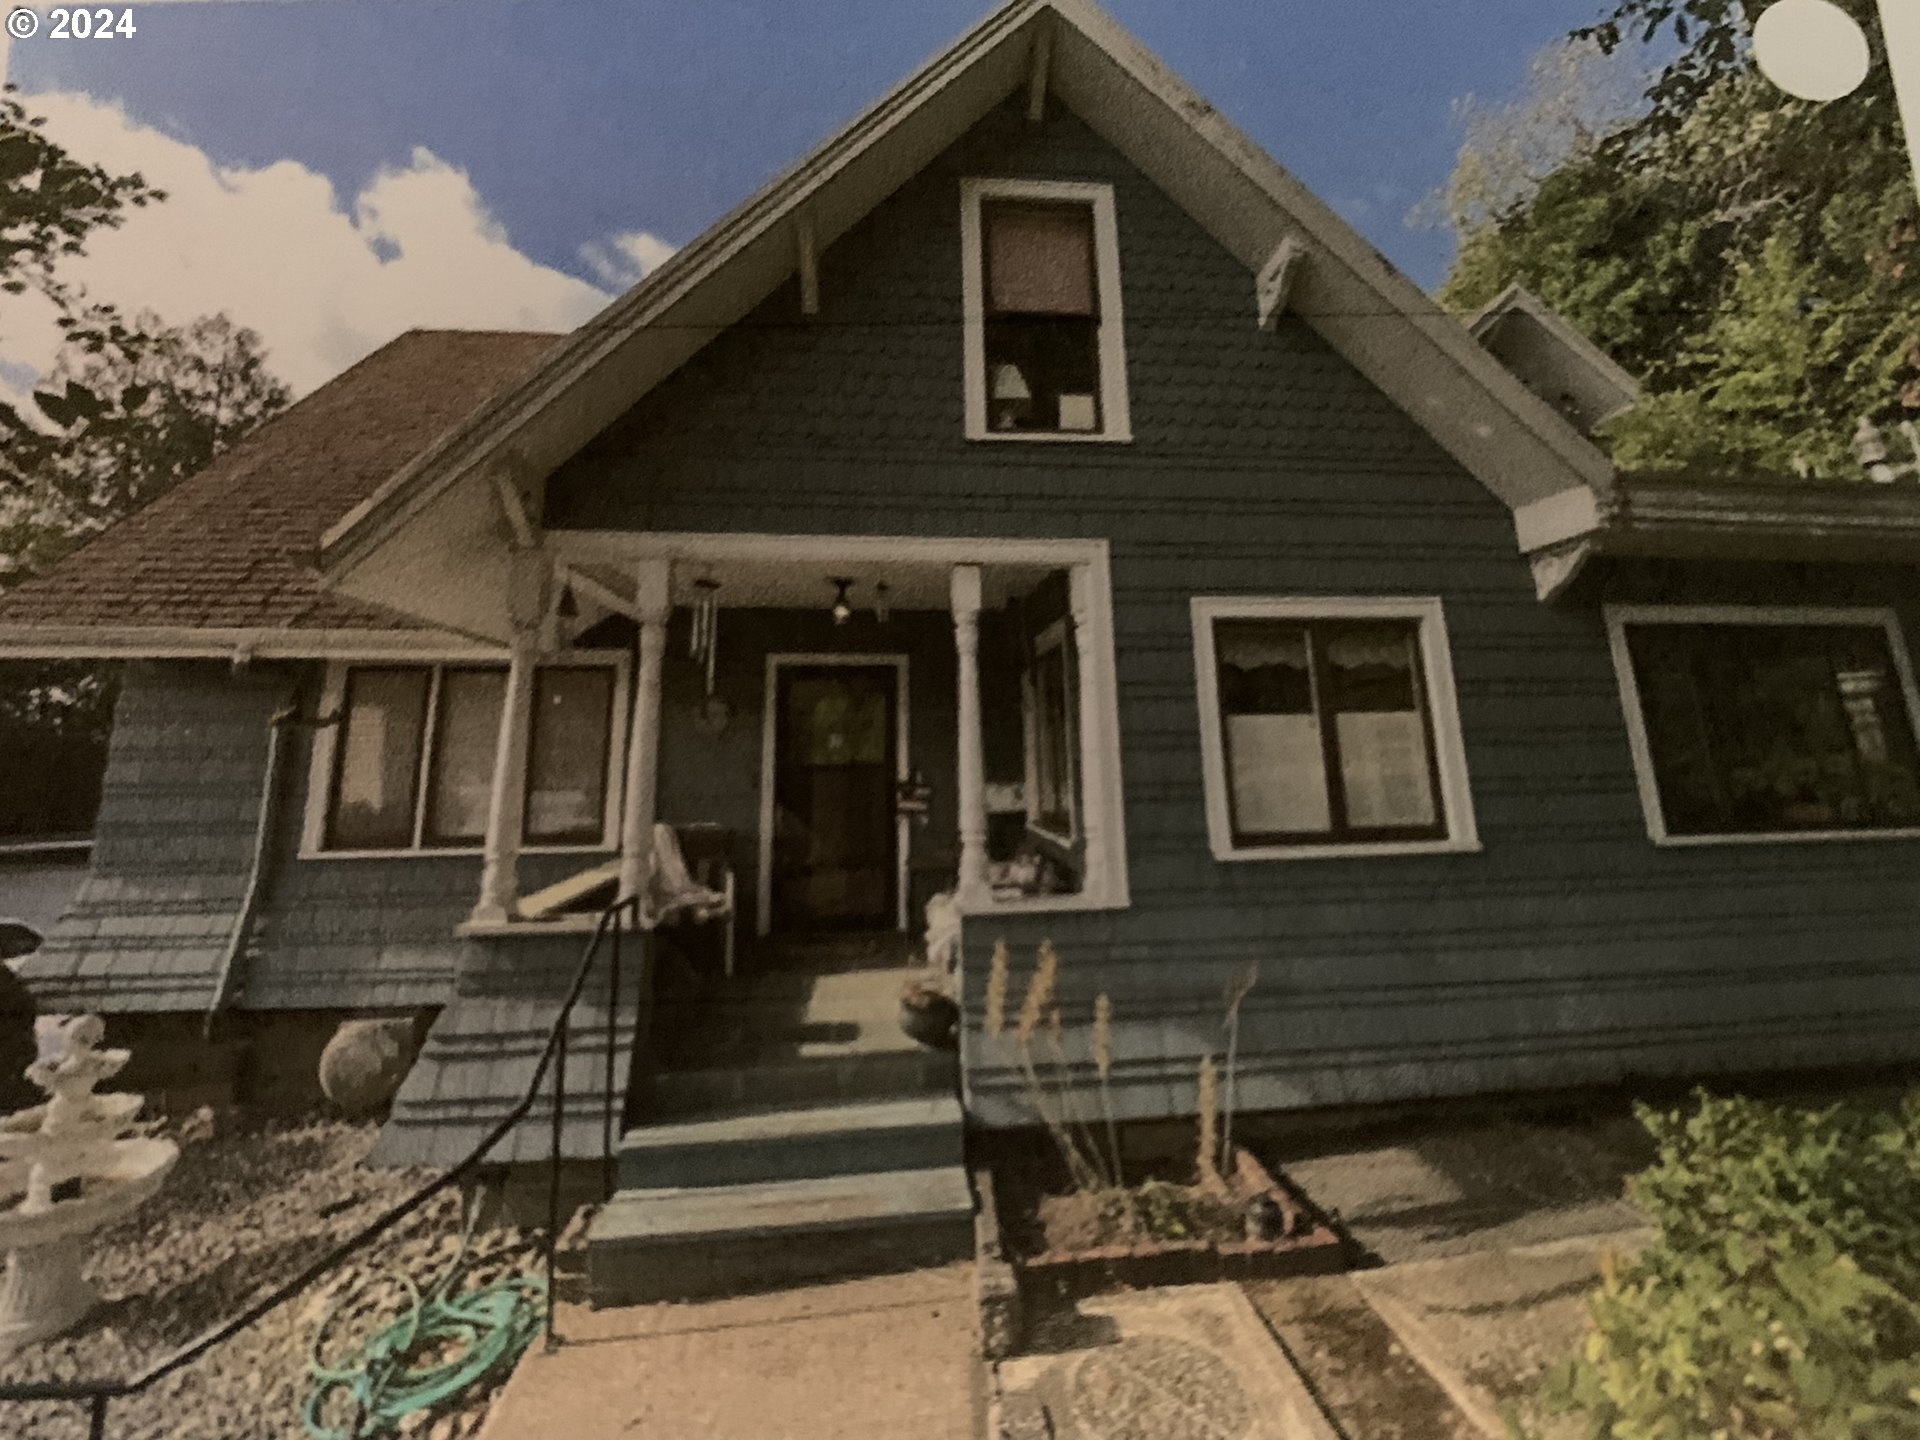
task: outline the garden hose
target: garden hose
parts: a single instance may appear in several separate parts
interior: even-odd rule
[[[310,1348],[309,1371],[315,1381],[301,1417],[312,1440],[355,1440],[397,1432],[402,1418],[440,1405],[485,1376],[512,1365],[540,1330],[546,1285],[537,1275],[516,1275],[454,1295],[450,1292],[465,1267],[475,1212],[470,1209],[454,1260],[426,1296],[408,1275],[396,1270],[385,1278],[397,1280],[411,1298],[406,1315],[368,1336],[338,1365],[323,1364],[320,1348],[336,1316],[366,1285],[351,1287],[328,1308],[315,1332]],[[350,1429],[333,1428],[320,1420],[322,1408],[338,1391],[347,1394],[356,1416]]]

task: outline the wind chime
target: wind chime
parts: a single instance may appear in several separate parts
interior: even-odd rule
[[[711,578],[702,578],[693,582],[697,594],[692,606],[692,622],[690,642],[690,657],[704,666],[706,696],[713,697],[715,685],[715,659],[717,651],[718,594],[719,582]]]

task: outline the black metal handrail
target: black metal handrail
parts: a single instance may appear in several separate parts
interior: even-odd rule
[[[571,1017],[604,943],[611,937],[608,993],[606,1095],[603,1118],[602,1176],[610,1194],[613,1187],[616,1095],[614,1085],[620,982],[620,943],[628,923],[639,929],[640,911],[636,897],[614,902],[603,910],[553,1023],[525,1094],[466,1157],[395,1205],[290,1280],[237,1315],[218,1324],[130,1378],[0,1384],[0,1402],[67,1401],[89,1405],[91,1440],[103,1440],[109,1403],[138,1393],[195,1361],[301,1293],[335,1267],[484,1163],[490,1152],[531,1112],[550,1066],[554,1067],[548,1220],[545,1242],[546,1286],[545,1337],[549,1349],[559,1342],[554,1327],[554,1273],[558,1242],[561,1144],[566,1100],[566,1061]]]

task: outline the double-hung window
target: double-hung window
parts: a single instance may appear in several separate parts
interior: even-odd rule
[[[322,731],[313,758],[306,849],[309,853],[442,852],[478,849],[485,840],[497,743],[507,688],[507,671],[499,665],[371,664],[336,667],[330,674],[326,708],[336,722]],[[621,665],[616,659],[543,665],[535,675],[521,842],[524,846],[598,848],[611,843]]]
[[[1116,220],[1112,188],[1108,186],[1058,182],[970,180],[963,185],[963,225],[967,434],[975,439],[1124,440],[1130,437],[1122,326]]]
[[[1920,698],[1894,613],[1888,610],[1756,609],[1622,605],[1608,608],[1608,623],[1649,834],[1659,844],[1920,835]]]
[[[1426,599],[1200,598],[1192,606],[1209,837],[1216,857],[1225,860],[1475,850],[1477,841],[1440,602]]]

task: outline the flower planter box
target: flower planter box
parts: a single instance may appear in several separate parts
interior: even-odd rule
[[[1016,1245],[1005,1250],[1024,1299],[1074,1298],[1113,1289],[1341,1273],[1355,1263],[1351,1247],[1297,1189],[1274,1178],[1250,1151],[1235,1149],[1235,1172],[1228,1182],[1235,1198],[1245,1203],[1260,1195],[1271,1196],[1288,1218],[1287,1233],[1271,1240],[1147,1240],[1077,1249],[1046,1249],[1023,1254]],[[1033,1207],[1040,1197],[1030,1193],[1007,1194],[996,1178],[996,1209],[1008,1219],[1010,1206]]]

